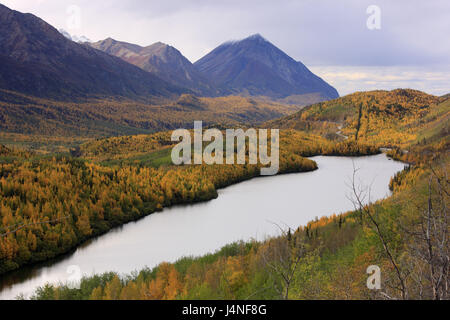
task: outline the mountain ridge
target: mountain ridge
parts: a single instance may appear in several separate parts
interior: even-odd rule
[[[219,89],[228,90],[230,94],[240,94],[254,96],[266,96],[276,99],[281,99],[296,95],[319,93],[324,100],[333,99],[339,97],[339,93],[322,79],[315,75],[301,62],[296,61],[259,34],[255,34],[242,40],[225,42],[194,63],[195,67],[209,78]]]
[[[157,97],[176,99],[182,94],[193,94],[206,97],[231,96],[254,96],[283,103],[303,105],[339,97],[336,90],[311,72],[301,63],[294,60],[259,34],[253,35],[243,40],[226,42],[193,64],[176,48],[160,42],[145,47],[108,38],[95,43],[86,42],[80,43],[64,30],[59,31],[38,17],[28,13],[20,13],[0,4],[0,44],[2,48],[0,55],[0,89],[22,93],[39,98],[47,98],[65,101],[94,98],[121,97],[139,100]]]
[[[146,71],[153,74],[174,85],[186,88],[199,95],[206,96],[217,96],[219,93],[200,72],[198,72],[191,62],[177,49],[161,42],[157,42],[151,45],[144,47],[130,43],[108,38],[104,40],[88,44],[94,48],[100,50],[117,57]]]
[[[31,14],[26,14],[12,10],[0,4],[0,44],[2,48],[0,55],[0,89],[20,92],[38,97],[65,99],[71,99],[95,96],[122,96],[130,98],[139,98],[157,96],[168,97],[190,92],[175,86],[122,60],[85,45],[76,43],[68,39],[57,30],[43,20]]]

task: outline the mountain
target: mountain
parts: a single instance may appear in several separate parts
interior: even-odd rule
[[[398,89],[390,91],[379,90],[364,92],[358,92],[336,99],[308,106],[296,113],[279,119],[273,120],[265,124],[266,127],[274,127],[282,129],[295,129],[323,135],[329,138],[345,138],[385,147],[391,145],[407,145],[418,138],[420,131],[425,128],[430,121],[440,120],[437,131],[444,127],[446,120],[448,128],[448,118],[445,114],[445,108],[440,105],[444,99],[417,90],[407,89]]]
[[[447,94],[441,96],[442,101],[443,100],[445,100],[450,99],[450,93]]]
[[[0,3],[0,89],[15,91],[39,97],[71,99],[75,97],[112,96],[120,96],[130,98],[160,96],[169,97],[188,91],[172,85],[154,75],[144,71],[118,58],[112,56],[83,44],[79,44],[69,40],[57,30],[39,18],[31,14],[26,14],[11,10]]]
[[[338,91],[310,71],[300,62],[296,61],[258,34],[257,34],[240,41],[233,41],[224,43],[193,64],[200,72],[204,74],[220,89],[227,91],[231,94],[237,94],[255,96],[265,96],[276,99],[284,99],[298,101],[302,101],[302,95],[314,96],[315,102],[332,99],[339,97]]]
[[[72,35],[63,29],[59,29],[58,31],[62,34],[68,39],[78,43],[84,43],[86,42],[91,43],[92,41],[88,38],[84,36],[80,36]]]
[[[160,42],[145,47],[108,38],[102,41],[90,44],[92,47],[118,57],[147,71],[177,86],[187,88],[199,95],[206,96],[211,96],[218,95],[218,91],[214,87],[210,85],[209,80],[196,70],[192,63],[186,58],[176,48]]]

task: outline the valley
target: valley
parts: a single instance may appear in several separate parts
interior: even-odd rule
[[[45,217],[57,218],[69,208],[73,215],[67,222],[33,227],[21,236],[2,241],[3,252],[10,254],[13,259],[1,268],[6,271],[31,262],[43,261],[69,251],[79,244],[126,222],[135,220],[170,206],[214,199],[221,193],[216,190],[258,176],[258,166],[238,165],[193,166],[173,167],[170,158],[170,131],[155,134],[107,138],[83,143],[76,149],[79,160],[64,156],[37,156],[25,151],[4,148],[2,159],[2,175],[3,209],[14,204],[20,199],[28,199],[19,212],[30,212],[26,215],[18,216],[11,211],[5,211],[3,222],[10,226],[16,221],[38,221]],[[357,106],[353,112],[354,104],[341,104],[341,108],[348,108],[347,124],[333,114],[316,120],[308,119],[311,109],[322,108],[321,104],[308,107],[291,116],[277,120],[281,129],[280,142],[280,173],[285,173],[317,170],[316,162],[303,158],[318,155],[360,156],[379,153],[380,146],[389,146],[388,155],[415,165],[411,168],[394,176],[389,185],[395,196],[382,202],[381,208],[392,208],[391,203],[407,196],[413,186],[421,182],[430,169],[428,163],[434,163],[437,168],[445,168],[448,157],[448,109],[444,107],[449,101],[415,92],[412,99],[430,103],[420,116],[414,114],[400,126],[394,126],[388,121],[383,121],[386,130],[393,130],[397,134],[377,135],[383,142],[374,143],[369,130],[362,130],[357,141],[351,116],[358,118]],[[172,269],[186,259],[174,264],[162,265],[150,271],[141,271],[142,279],[130,280],[124,284],[141,286],[158,280],[160,268]],[[347,221],[352,229],[360,230],[354,219],[342,217],[354,217],[355,213],[351,212],[331,218],[322,218],[323,224],[310,223],[318,230],[330,228],[338,220]],[[69,296],[76,292],[63,288],[59,289],[51,286],[47,288],[49,296],[38,290],[36,298],[55,297],[64,289]],[[416,117],[420,117],[420,128],[408,140],[398,139],[412,124],[417,122]],[[223,260],[247,259],[249,251],[239,249]],[[115,279],[115,274],[107,273],[101,277],[87,278],[88,282],[107,278],[101,288],[102,292],[108,289],[104,285]],[[352,241],[364,241],[354,233],[352,237],[341,243],[328,243],[340,252],[341,245],[351,245]],[[267,242],[284,241],[285,236],[239,247],[257,248]],[[82,207],[64,200],[70,192],[72,200],[87,204]],[[348,134],[348,139],[332,135],[340,130]],[[369,114],[365,119],[376,122],[377,113]],[[308,230],[301,227],[294,233],[299,236]],[[396,99],[397,92],[385,93],[390,99]],[[297,121],[308,129],[300,130],[293,121]],[[193,267],[200,258],[188,260]],[[223,261],[218,252],[213,261]],[[52,246],[46,240],[49,236],[54,239]],[[372,100],[370,91],[366,96],[367,102]],[[393,211],[402,214],[402,206]],[[88,291],[89,298],[95,297],[94,292]],[[351,204],[346,198],[340,197],[347,205]],[[271,123],[260,125],[269,128],[273,127]],[[33,234],[42,234],[44,238],[40,239]],[[314,237],[305,241],[318,241]],[[335,123],[343,123],[342,129]],[[43,203],[55,203],[49,207]],[[271,298],[277,297],[273,290]],[[407,153],[396,151],[407,149]],[[229,297],[244,298],[239,295]]]
[[[71,300],[115,300],[236,299],[241,300],[378,299],[449,299],[449,274],[448,215],[449,202],[450,94],[439,96],[408,88],[357,92],[341,97],[335,88],[259,34],[213,46],[197,61],[190,62],[178,48],[162,42],[141,45],[109,38],[96,42],[58,30],[36,15],[12,10],[0,3],[0,237],[0,299]],[[261,178],[266,162],[249,163],[251,141],[244,141],[243,164],[175,164],[170,154],[176,143],[171,138],[173,130],[185,128],[193,141],[193,123],[202,120],[204,130],[215,128],[226,138],[226,129],[279,130],[279,144],[267,149],[279,152],[279,175]],[[383,270],[382,290],[367,289],[367,267],[373,264]],[[74,266],[83,274],[79,288],[70,286],[67,269]],[[234,160],[239,151],[233,148],[229,155]],[[205,140],[197,144],[204,152]]]

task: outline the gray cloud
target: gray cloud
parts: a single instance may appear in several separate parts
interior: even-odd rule
[[[450,93],[450,66],[437,68],[427,67],[395,66],[388,66],[384,67],[376,66],[314,66],[310,69],[329,83],[339,89],[340,95],[346,95],[358,91],[381,90],[391,90],[399,88],[411,88],[431,93],[439,96]]]

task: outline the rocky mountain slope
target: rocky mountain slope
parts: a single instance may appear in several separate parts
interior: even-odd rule
[[[224,43],[202,58],[194,64],[197,69],[204,74],[220,89],[230,93],[254,96],[265,96],[276,99],[284,99],[291,97],[291,102],[301,102],[303,95],[315,95],[315,102],[332,99],[339,97],[338,92],[323,80],[311,72],[300,62],[296,61],[258,34],[239,41],[233,41]]]
[[[0,4],[0,89],[15,91],[39,97],[48,97],[68,100],[78,97],[106,96],[142,97],[159,96],[170,97],[187,91],[172,85],[157,77],[117,58],[85,45],[79,44],[69,40],[54,28],[41,19],[31,14],[26,14],[11,10]]]
[[[146,47],[141,46],[108,38],[102,41],[90,44],[92,47],[118,57],[151,73],[154,74],[168,82],[180,87],[187,88],[198,95],[207,96],[211,96],[218,95],[218,92],[200,72],[198,72],[191,62],[186,58],[175,48],[166,44],[159,42]]]

